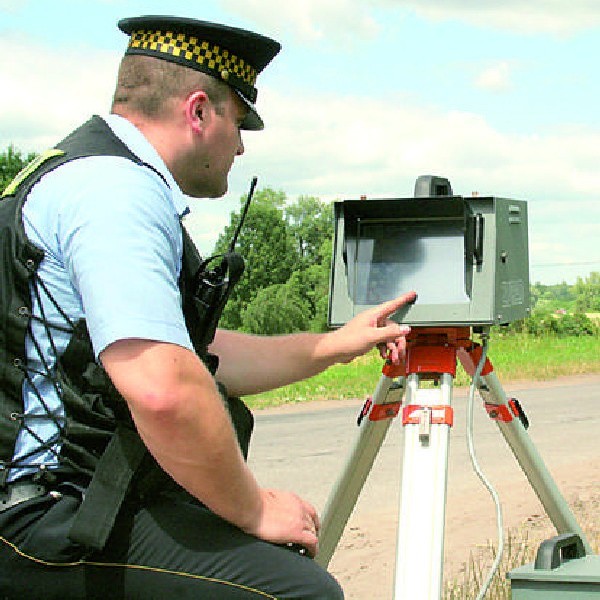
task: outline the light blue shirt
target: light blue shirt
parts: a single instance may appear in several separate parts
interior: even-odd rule
[[[102,156],[77,159],[44,176],[32,190],[23,209],[25,231],[32,242],[45,251],[38,273],[57,304],[72,322],[85,318],[96,357],[110,344],[120,339],[137,338],[173,343],[193,350],[185,324],[178,285],[182,253],[182,238],[180,218],[189,211],[186,199],[155,149],[134,125],[119,116],[111,115],[104,118],[116,135],[141,159],[162,174],[169,186],[152,169],[139,166],[126,158]],[[39,284],[37,291],[32,288],[33,314],[52,324],[50,340],[44,325],[33,318],[31,332],[26,341],[29,377],[23,387],[25,426],[21,428],[16,444],[15,459],[27,464],[52,466],[57,463],[59,423],[64,423],[64,408],[54,383],[42,374],[55,366],[55,353],[62,354],[70,339],[69,324]],[[33,470],[16,468],[11,471],[10,480]],[[41,448],[40,439],[49,447]]]

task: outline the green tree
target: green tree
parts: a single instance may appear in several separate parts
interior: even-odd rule
[[[600,272],[592,272],[585,280],[579,277],[574,287],[575,301],[575,306],[578,311],[583,312],[600,312]]]
[[[326,331],[333,227],[333,217],[331,206],[311,196],[302,196],[292,203],[288,202],[285,193],[267,188],[256,192],[235,248],[244,258],[247,267],[244,275],[234,290],[221,318],[220,326],[255,333],[290,333],[301,330]],[[243,205],[239,212],[231,212],[230,223],[220,235],[215,247],[215,253],[221,254],[227,251],[239,223]],[[241,198],[242,206],[246,198]]]
[[[332,244],[331,235],[322,241],[318,256],[315,263],[294,272],[289,281],[296,280],[300,290],[307,303],[310,313],[310,319],[307,329],[314,332],[322,332],[327,330],[327,322],[329,298],[329,287]]]
[[[568,285],[565,281],[559,284],[547,285],[537,282],[530,287],[532,308],[549,310],[564,309],[570,309],[574,307],[575,295],[573,290],[573,286]]]
[[[250,333],[272,335],[304,331],[308,329],[311,316],[309,306],[297,279],[292,278],[284,284],[275,284],[258,291],[254,299],[243,309],[241,317],[243,330]]]
[[[296,250],[298,257],[298,265],[292,277],[297,280],[310,309],[310,319],[308,330],[318,332],[325,331],[327,327],[328,297],[333,233],[333,211],[331,205],[311,196],[300,196],[296,202],[286,206],[285,212],[286,218],[295,241]]]
[[[7,150],[0,153],[0,194],[17,174],[30,162],[36,157],[36,153],[29,153],[25,156],[11,144],[8,146]]]
[[[244,258],[246,266],[243,277],[234,290],[222,316],[221,326],[230,329],[240,329],[242,325],[242,313],[257,295],[259,291],[275,284],[286,284],[297,263],[294,247],[293,237],[290,233],[281,207],[285,204],[285,194],[267,188],[256,193],[238,238],[236,249]],[[218,238],[215,248],[215,253],[223,253],[227,251],[239,223],[242,210],[238,213],[232,213],[230,223]]]
[[[328,299],[330,268],[330,259],[332,247],[332,239],[326,239],[321,245],[318,262],[294,271],[285,284],[276,284],[258,292],[255,298],[242,312],[242,330],[252,333],[275,334],[292,333],[298,331],[322,332],[327,330]]]
[[[257,333],[288,333],[300,330],[322,331],[326,329],[332,230],[332,215],[330,206],[313,197],[302,196],[294,203],[288,203],[285,193],[267,188],[256,193],[239,236],[236,250],[245,258],[246,270],[225,309],[220,323],[222,327]],[[215,253],[227,252],[240,220],[241,210],[231,214],[230,222],[217,241]]]
[[[285,215],[296,244],[296,250],[301,266],[311,265],[321,261],[321,247],[324,240],[331,238],[333,227],[333,214],[331,205],[324,203],[320,199],[309,196],[300,196],[296,202],[285,207]]]

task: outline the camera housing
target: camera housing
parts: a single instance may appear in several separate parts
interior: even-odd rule
[[[418,300],[391,316],[394,321],[417,326],[486,326],[509,323],[527,316],[530,312],[529,291],[528,230],[527,205],[525,201],[489,196],[454,196],[448,179],[423,175],[417,179],[414,197],[403,198],[347,200],[334,203],[335,231],[330,286],[328,319],[329,327],[339,327],[361,312],[410,290],[417,291]]]

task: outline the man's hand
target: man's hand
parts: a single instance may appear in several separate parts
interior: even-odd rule
[[[401,307],[416,300],[416,292],[411,292],[359,314],[337,331],[325,333],[301,333],[277,336],[262,336],[243,334],[239,332],[218,330],[214,341],[209,350],[220,357],[219,369],[215,377],[224,384],[232,395],[241,396],[263,392],[287,385],[314,376],[336,363],[348,362],[378,346],[382,357],[391,359],[394,364],[399,364],[405,356],[405,337],[410,330],[408,326],[400,326],[389,317]]]
[[[394,364],[398,364],[405,359],[406,347],[405,337],[410,331],[410,327],[398,324],[391,320],[390,316],[404,305],[414,302],[417,296],[415,292],[411,291],[393,300],[381,304],[358,315],[338,330],[330,334],[330,341],[334,341],[337,349],[333,348],[332,352],[337,352],[340,362],[348,362],[356,357],[364,354],[375,346],[379,348],[382,358],[389,358]]]
[[[261,493],[263,507],[260,519],[255,526],[245,531],[266,541],[278,544],[297,544],[305,548],[310,556],[314,557],[318,550],[318,534],[320,525],[317,513],[313,506],[292,492],[262,488]]]

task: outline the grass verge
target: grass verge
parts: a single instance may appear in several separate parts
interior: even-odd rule
[[[600,372],[600,336],[558,337],[550,336],[538,337],[522,334],[494,334],[489,343],[489,357],[500,380],[504,383],[517,380],[539,381],[552,379],[561,376]],[[372,393],[381,373],[382,363],[378,353],[374,351],[346,365],[337,365],[310,379],[273,391],[245,398],[248,405],[254,409],[318,400],[335,400],[363,398]],[[471,380],[458,363],[455,386],[468,386]]]

